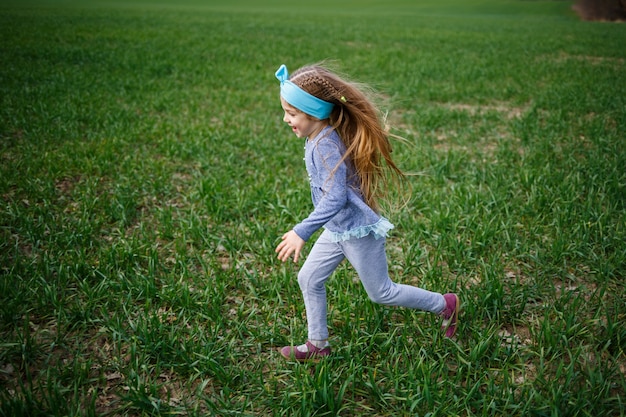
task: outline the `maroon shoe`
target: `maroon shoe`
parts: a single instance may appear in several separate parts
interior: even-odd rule
[[[446,303],[444,310],[440,314],[444,319],[442,326],[442,330],[445,331],[445,336],[449,338],[453,337],[456,331],[458,319],[460,304],[459,297],[455,294],[449,293],[443,295]]]
[[[312,361],[316,361],[322,358],[330,355],[331,351],[330,345],[323,348],[319,348],[314,345],[309,341],[307,339],[306,345],[309,351],[305,352],[299,351],[296,346],[286,346],[281,349],[280,350],[281,355],[287,359],[294,359],[299,362]]]

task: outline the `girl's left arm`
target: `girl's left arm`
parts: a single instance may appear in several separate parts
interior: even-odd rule
[[[340,145],[329,138],[324,138],[317,143],[313,155],[313,162],[317,171],[317,179],[322,181],[321,189],[321,197],[308,217],[294,227],[294,231],[302,240],[306,241],[319,229],[336,215],[345,205],[347,201],[347,168],[345,162],[342,162],[343,153]]]
[[[283,234],[281,243],[277,247],[275,251],[278,255],[278,259],[284,262],[288,260],[293,253],[294,259],[292,260],[296,263],[299,259],[300,254],[305,245],[305,241],[293,230]]]

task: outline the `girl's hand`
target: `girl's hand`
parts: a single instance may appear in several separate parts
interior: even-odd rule
[[[278,255],[278,259],[284,262],[290,258],[293,253],[294,256],[294,262],[298,261],[300,254],[306,242],[301,238],[292,230],[282,235],[282,241],[277,247],[275,251]]]

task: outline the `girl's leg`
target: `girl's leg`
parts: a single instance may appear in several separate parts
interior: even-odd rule
[[[318,340],[320,341],[328,339],[327,317],[326,282],[330,276],[341,262],[345,258],[339,245],[331,241],[328,236],[328,232],[324,231],[320,236],[312,248],[305,261],[298,275],[298,280],[303,296],[305,305],[308,328],[308,336],[309,340]]]
[[[346,257],[355,269],[370,299],[376,303],[393,306],[400,306],[432,312],[438,314],[442,313],[446,307],[446,302],[442,294],[429,291],[416,287],[392,282],[388,274],[388,268],[384,238],[377,239],[371,234],[365,237],[340,243]]]

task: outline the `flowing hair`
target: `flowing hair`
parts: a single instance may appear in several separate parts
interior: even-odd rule
[[[389,140],[390,134],[385,127],[382,114],[365,92],[366,88],[361,85],[345,80],[322,65],[316,64],[299,68],[290,77],[290,81],[314,96],[335,105],[329,118],[329,122],[332,128],[337,131],[346,148],[346,152],[341,161],[349,160],[353,165],[359,180],[360,191],[367,205],[377,212],[379,211],[378,201],[385,196],[385,188],[390,179],[389,173],[397,179],[405,177],[403,173],[396,165],[391,158],[392,149]]]

